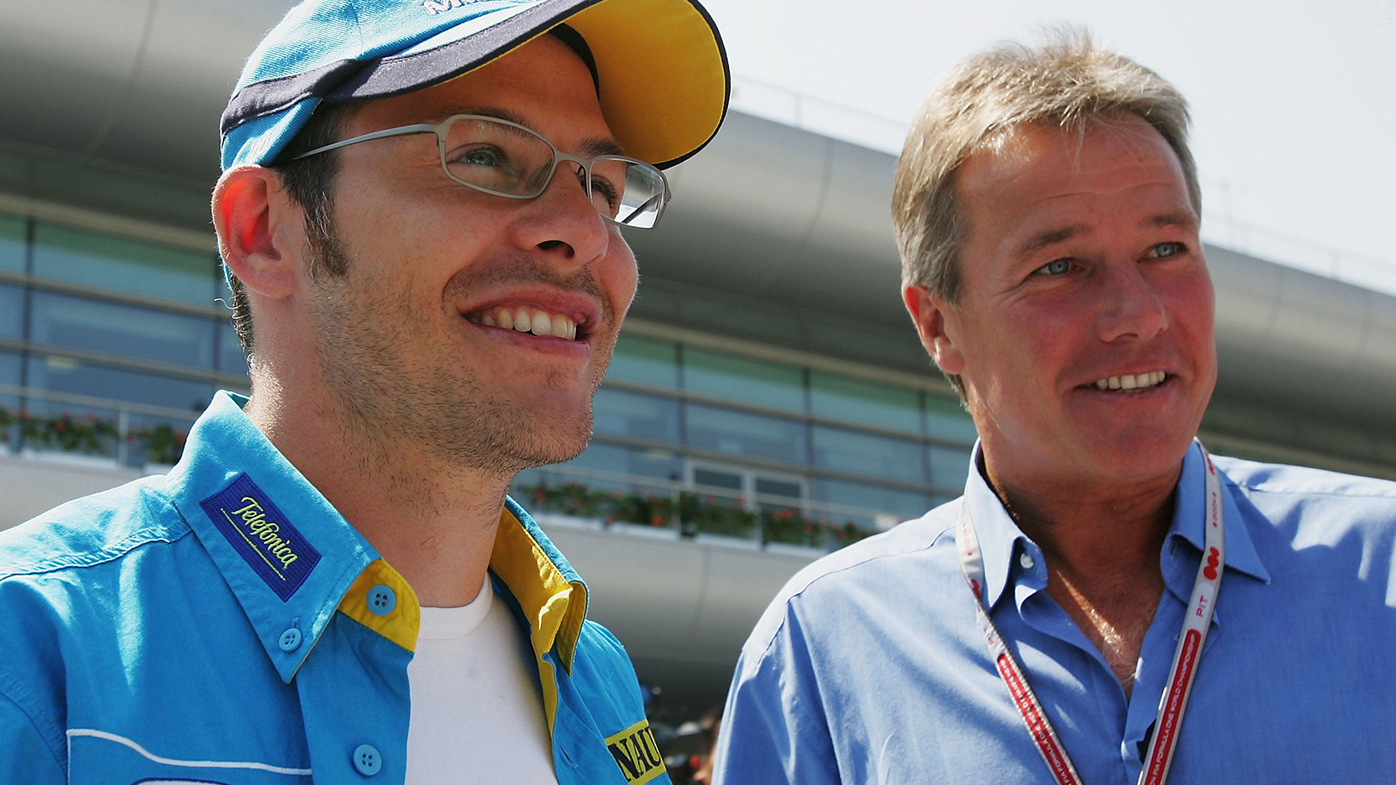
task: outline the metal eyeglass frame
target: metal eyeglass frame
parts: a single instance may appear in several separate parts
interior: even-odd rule
[[[299,160],[321,153],[372,140],[401,136],[430,133],[437,136],[440,166],[448,178],[457,183],[481,192],[506,198],[522,200],[534,199],[542,195],[550,184],[560,161],[568,161],[580,165],[585,176],[582,183],[588,199],[592,199],[591,165],[598,160],[623,161],[641,166],[655,173],[661,186],[659,192],[633,210],[628,217],[634,217],[658,201],[653,224],[648,227],[631,225],[624,220],[610,217],[598,210],[598,215],[608,222],[636,229],[647,230],[657,225],[671,196],[667,178],[661,170],[651,164],[631,157],[609,154],[588,158],[584,158],[563,153],[548,139],[527,126],[499,118],[484,115],[458,114],[434,124],[426,123],[403,126],[369,133],[316,148],[296,156],[290,160]],[[457,120],[480,120],[498,124],[522,131],[542,141],[553,151],[553,163],[535,194],[513,194],[489,189],[462,179],[451,173],[446,162],[447,130]]]

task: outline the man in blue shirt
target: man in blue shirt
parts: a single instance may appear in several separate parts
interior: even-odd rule
[[[519,470],[576,456],[590,437],[591,403],[636,287],[636,263],[618,227],[652,228],[670,196],[662,168],[691,156],[714,136],[726,110],[728,79],[721,39],[705,11],[691,0],[312,0],[293,9],[252,54],[222,119],[223,173],[213,195],[213,215],[253,379],[250,400],[220,392],[193,430],[173,472],[66,505],[0,537],[0,783],[132,783],[486,782],[667,783],[630,662],[617,640],[586,618],[587,592],[582,580],[505,491]]]
[[[1094,48],[1085,35],[1064,34],[1037,49],[1007,45],[959,65],[924,102],[898,166],[893,209],[904,265],[904,300],[929,354],[960,392],[981,436],[963,498],[823,559],[794,576],[765,613],[741,653],[716,758],[719,783],[1088,783],[1385,781],[1396,767],[1396,679],[1389,661],[1396,648],[1396,484],[1311,470],[1211,458],[1193,440],[1216,380],[1212,289],[1199,238],[1200,199],[1183,98],[1158,76],[1123,57]]]

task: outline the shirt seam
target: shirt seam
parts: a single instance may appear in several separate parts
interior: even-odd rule
[[[0,580],[29,576],[45,575],[68,569],[84,569],[96,567],[118,560],[145,545],[155,543],[173,543],[190,534],[192,530],[177,508],[162,496],[161,498],[185,526],[184,530],[171,536],[169,527],[145,526],[118,541],[96,551],[65,552],[22,568],[0,573]],[[163,511],[151,510],[150,499],[143,495],[142,504],[152,516],[163,516]]]
[[[17,690],[13,682],[6,676],[3,684],[0,684],[0,696],[16,708],[29,724],[39,738],[43,740],[44,745],[48,750],[58,768],[62,770],[66,769],[65,762],[65,755],[61,754],[41,728],[34,715],[15,696],[16,692],[23,693],[22,688]],[[62,747],[66,750],[66,743]]]
[[[1286,489],[1270,487],[1264,484],[1258,484],[1244,483],[1228,476],[1227,480],[1235,487],[1241,490],[1261,494],[1284,495],[1288,496],[1295,495],[1308,497],[1319,496],[1360,499],[1380,499],[1391,500],[1396,499],[1396,491],[1390,493],[1360,492],[1353,492],[1342,489],[1334,488]]]
[[[947,526],[935,534],[927,544],[916,549],[889,553],[877,554],[831,571],[824,572],[812,578],[798,591],[791,593],[782,603],[788,610],[793,600],[803,594],[817,583],[828,577],[887,558],[893,558],[926,551],[936,546],[942,538],[951,533],[953,527]],[[770,653],[780,633],[786,626],[789,620],[789,612],[782,615],[781,621],[772,631],[770,637],[761,650],[760,657],[764,660]]]

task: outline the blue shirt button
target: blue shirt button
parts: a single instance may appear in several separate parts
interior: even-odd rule
[[[295,628],[289,628],[280,635],[278,642],[280,649],[284,652],[290,653],[298,649],[301,644],[303,637],[301,632]]]
[[[368,609],[375,615],[384,616],[392,612],[396,604],[396,596],[394,590],[387,586],[380,584],[374,586],[368,591],[367,598]]]
[[[380,753],[373,745],[364,744],[357,747],[353,753],[352,760],[354,768],[361,774],[365,776],[374,776],[382,769],[382,761]]]

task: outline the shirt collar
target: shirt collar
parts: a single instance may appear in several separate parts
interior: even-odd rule
[[[1177,488],[1175,514],[1165,541],[1165,550],[1171,549],[1179,539],[1186,542],[1199,552],[1205,549],[1204,490],[1206,469],[1201,445],[1195,441],[1186,454]],[[1232,487],[1227,477],[1219,472],[1223,505],[1223,517],[1225,552],[1224,560],[1228,569],[1239,571],[1264,582],[1269,582],[1270,578],[1251,539],[1249,530],[1233,496]]]
[[[555,648],[564,668],[570,673],[573,655],[585,619],[588,602],[587,587],[580,577],[527,513],[511,499],[506,499],[490,560],[490,569],[508,588],[530,628],[530,639],[535,652],[539,657]]]
[[[1019,529],[983,475],[981,445],[977,440],[971,454],[971,465],[962,504],[968,504],[972,522],[978,539],[985,572],[985,602],[988,609],[995,606],[1008,585],[1019,540],[1026,553],[1029,546],[1035,551],[1036,547]]]
[[[181,462],[170,472],[169,485],[175,505],[197,535],[237,599],[282,679],[289,683],[344,598],[369,565],[380,560],[377,552],[289,462],[241,411],[247,399],[220,391],[190,431]],[[291,647],[286,636],[300,641]]]
[[[175,505],[204,546],[242,608],[282,680],[289,683],[338,609],[407,649],[414,650],[421,612],[413,589],[264,436],[241,410],[247,398],[220,391],[189,433],[182,460],[170,473],[168,485]],[[569,671],[587,607],[586,585],[529,516],[510,499],[506,501],[489,566],[513,597],[530,628],[530,640],[539,657],[553,649]],[[381,617],[367,610],[369,593],[384,585],[394,592],[397,609]]]
[[[987,607],[993,608],[1008,586],[1018,554],[1027,553],[1034,559],[1036,567],[1023,571],[1045,586],[1041,553],[1037,546],[1022,533],[982,474],[981,445],[976,441],[971,457],[971,466],[962,503],[968,504],[984,563]],[[1205,465],[1200,446],[1194,442],[1186,454],[1177,488],[1177,500],[1173,520],[1165,540],[1165,550],[1177,539],[1185,540],[1200,552],[1204,546],[1204,522],[1203,517]],[[1227,567],[1266,582],[1270,579],[1250,537],[1249,531],[1232,495],[1230,484],[1222,474],[1223,517]]]

